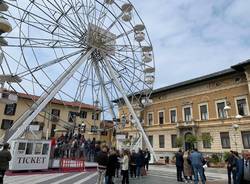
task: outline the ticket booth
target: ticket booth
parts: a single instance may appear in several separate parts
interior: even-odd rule
[[[10,162],[9,170],[13,171],[30,170],[44,170],[48,169],[49,165],[50,153],[51,145],[50,141],[44,140],[25,140],[19,139],[21,140],[14,140],[10,142],[12,159]]]

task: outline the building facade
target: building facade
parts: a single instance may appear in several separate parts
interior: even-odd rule
[[[218,72],[169,86],[154,90],[151,97],[153,104],[145,108],[141,114],[142,123],[148,137],[156,153],[160,157],[170,155],[181,147],[186,150],[193,146],[197,147],[200,151],[208,153],[222,153],[231,150],[241,151],[250,149],[250,114],[249,110],[250,92],[250,60],[233,66],[229,69]],[[127,133],[129,137],[136,136],[136,130],[133,124],[129,113],[124,113],[130,123],[128,123],[123,131]]]
[[[76,102],[70,102],[53,99],[46,107],[33,121],[30,125],[34,125],[39,129],[34,130],[35,134],[40,138],[48,138],[60,136],[61,134],[66,132],[66,129],[70,129],[75,128],[75,132],[79,129],[86,139],[91,139],[96,138],[96,140],[109,141],[110,137],[108,133],[104,132],[100,132],[101,120],[100,121],[101,112],[92,105]],[[9,104],[0,103],[0,138],[4,135],[6,130],[10,128],[15,122],[34,102],[39,97],[20,93],[18,93],[18,99],[17,103],[13,104]],[[25,134],[30,137],[31,133],[29,132]],[[106,125],[102,125],[103,128]]]

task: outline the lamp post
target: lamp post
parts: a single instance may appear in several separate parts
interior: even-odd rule
[[[236,137],[238,129],[239,129],[239,125],[235,123],[233,123],[232,127],[234,130],[234,141],[235,147],[237,152],[238,150],[237,141]],[[242,116],[238,114],[238,115],[235,116],[235,117],[239,122],[241,120]]]
[[[237,148],[237,137],[236,139],[237,130],[239,129],[239,125],[237,124],[233,124],[232,127],[234,130],[234,139],[235,143],[236,151],[238,151]]]
[[[228,105],[226,105],[223,110],[224,110],[226,117],[227,118],[229,118],[229,113],[228,113],[230,109],[231,111],[231,107]]]

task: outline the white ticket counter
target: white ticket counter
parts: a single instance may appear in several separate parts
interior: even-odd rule
[[[13,171],[24,170],[43,170],[48,169],[49,165],[50,153],[51,144],[50,141],[42,140],[25,140],[19,139],[21,140],[15,140],[10,143],[11,149],[12,160],[10,162],[10,167],[9,169]]]

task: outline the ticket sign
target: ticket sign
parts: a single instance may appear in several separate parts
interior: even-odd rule
[[[16,140],[18,141],[14,141],[11,143],[11,147],[12,159],[10,163],[10,170],[41,170],[48,169],[49,164],[50,148],[50,141],[36,141],[20,140]]]
[[[117,140],[124,140],[126,137],[126,135],[122,134],[117,134],[116,137]]]

